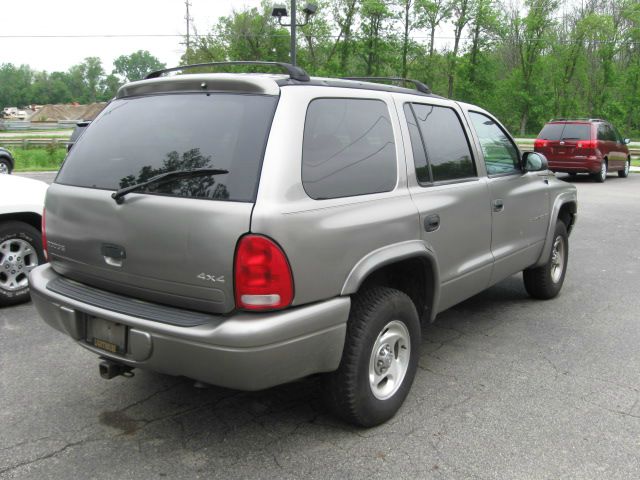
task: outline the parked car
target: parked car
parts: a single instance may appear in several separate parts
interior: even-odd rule
[[[73,146],[78,140],[84,132],[91,122],[89,121],[84,121],[80,122],[77,122],[67,144],[67,151],[70,151]]]
[[[626,178],[629,173],[631,159],[627,145],[631,140],[623,139],[613,125],[603,119],[557,119],[549,122],[544,126],[534,143],[534,151],[544,154],[548,160],[549,168],[556,172],[564,172],[574,175],[581,173],[590,173],[596,182],[604,182],[608,172],[617,172],[620,177]]]
[[[1,147],[0,148],[0,174],[10,174],[14,168],[15,163],[12,154],[7,150]]]
[[[416,373],[421,347],[421,322],[431,322],[440,312],[522,270],[525,288],[533,298],[550,299],[559,293],[567,270],[568,239],[577,215],[576,187],[556,179],[543,155],[531,152],[520,154],[513,139],[496,118],[482,108],[437,97],[417,81],[418,90],[354,80],[313,78],[292,65],[279,64],[288,75],[226,74],[162,75],[171,69],[151,74],[147,79],[125,85],[71,151],[47,195],[45,232],[50,263],[30,272],[34,302],[43,320],[101,358],[100,373],[105,379],[140,367],[235,389],[258,390],[323,372],[327,402],[339,416],[358,425],[372,426],[391,418],[403,403]]]
[[[29,300],[28,273],[45,260],[41,235],[41,216],[43,211],[45,194],[48,187],[47,183],[16,176],[0,175],[0,306],[5,306]]]

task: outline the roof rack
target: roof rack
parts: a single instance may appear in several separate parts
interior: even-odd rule
[[[421,82],[416,80],[399,77],[342,77],[343,79],[348,80],[356,80],[377,82],[388,81],[399,82],[407,84],[412,84],[419,92],[427,94],[431,94],[432,92],[430,88],[425,84]]]
[[[585,118],[579,117],[581,118],[553,118],[549,121],[551,122],[562,121],[586,121],[601,122],[605,122],[606,120],[599,118]]]
[[[309,75],[301,68],[288,63],[263,61],[227,61],[225,62],[217,62],[194,64],[175,67],[154,71],[146,75],[145,79],[157,78],[167,73],[211,66],[225,66],[248,65],[259,65],[276,66],[287,71],[291,79],[303,82],[311,81]]]

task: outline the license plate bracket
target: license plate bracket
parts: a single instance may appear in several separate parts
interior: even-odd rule
[[[111,353],[122,354],[126,354],[127,326],[97,317],[87,317],[86,333],[87,331],[86,339],[87,343],[100,349]]]

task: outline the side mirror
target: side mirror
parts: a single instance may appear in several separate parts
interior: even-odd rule
[[[524,152],[522,159],[522,163],[524,164],[524,168],[525,172],[533,172],[544,171],[548,169],[548,161],[545,155],[541,153],[537,152]]]
[[[624,144],[628,144],[632,141],[628,138],[625,138],[623,142]]]

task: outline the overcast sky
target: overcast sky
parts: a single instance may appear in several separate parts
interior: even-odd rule
[[[147,50],[169,66],[176,65],[184,50],[180,36],[185,34],[185,0],[109,0],[105,1],[87,0],[0,0],[0,63],[27,64],[37,70],[57,71],[64,70],[90,56],[99,56],[107,73],[112,71],[112,60],[123,54],[129,54],[140,49]],[[199,33],[207,33],[218,18],[247,6],[258,6],[261,0],[191,0],[191,16]],[[76,38],[16,38],[11,36],[106,35],[178,35],[174,37]]]

